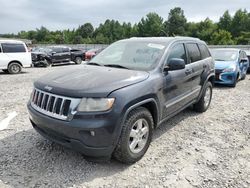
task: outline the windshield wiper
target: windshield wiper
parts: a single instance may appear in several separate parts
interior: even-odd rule
[[[220,59],[215,59],[215,61],[224,61],[226,60]]]
[[[110,67],[118,68],[129,69],[126,67],[121,65],[115,64],[106,64],[103,66]]]
[[[87,65],[91,65],[102,66],[100,64],[93,62],[88,62]]]

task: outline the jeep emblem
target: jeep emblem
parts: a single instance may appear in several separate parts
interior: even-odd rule
[[[48,86],[46,86],[43,88],[49,91],[53,90],[52,89],[52,87]]]

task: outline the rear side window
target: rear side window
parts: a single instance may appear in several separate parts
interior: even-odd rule
[[[26,52],[26,50],[23,44],[11,43],[2,43],[2,48],[4,53],[19,53]]]
[[[187,45],[186,43],[189,58],[188,59],[188,63],[191,63],[201,60],[201,54],[197,44],[195,43],[188,43]]]
[[[207,59],[205,58],[211,57],[211,55],[206,45],[202,44],[200,44],[198,45],[201,53],[201,58],[203,59]]]
[[[186,54],[184,46],[184,44],[178,44],[176,45],[172,48],[168,57],[167,63],[171,60],[169,59],[175,58],[182,59],[186,62],[184,63],[187,63],[186,58]]]

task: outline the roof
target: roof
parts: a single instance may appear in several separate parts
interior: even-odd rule
[[[139,41],[137,40],[148,42],[154,42],[169,43],[176,41],[191,41],[204,42],[202,41],[201,40],[197,38],[189,37],[175,36],[177,37],[133,37],[127,40],[134,40]]]
[[[18,40],[12,40],[0,39],[0,43],[19,43],[23,44],[25,42]]]
[[[240,51],[242,49],[232,48],[214,48],[209,50],[217,50],[217,51],[221,50],[234,51]]]

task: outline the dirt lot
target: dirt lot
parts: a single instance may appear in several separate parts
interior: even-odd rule
[[[32,90],[32,82],[42,75],[55,70],[67,68],[67,66],[27,69],[23,74],[15,75],[10,75],[0,72],[0,121],[7,117],[9,113],[15,111],[19,114],[10,122],[8,129],[0,131],[0,187],[94,187],[191,187],[250,187],[250,76],[239,82],[236,88],[220,87],[215,88],[211,107],[205,114],[198,114],[188,109],[163,124],[155,131],[153,141],[144,158],[136,164],[129,166],[123,165],[113,160],[109,163],[97,164],[86,161],[82,155],[45,140],[32,129],[27,112],[26,105]]]

